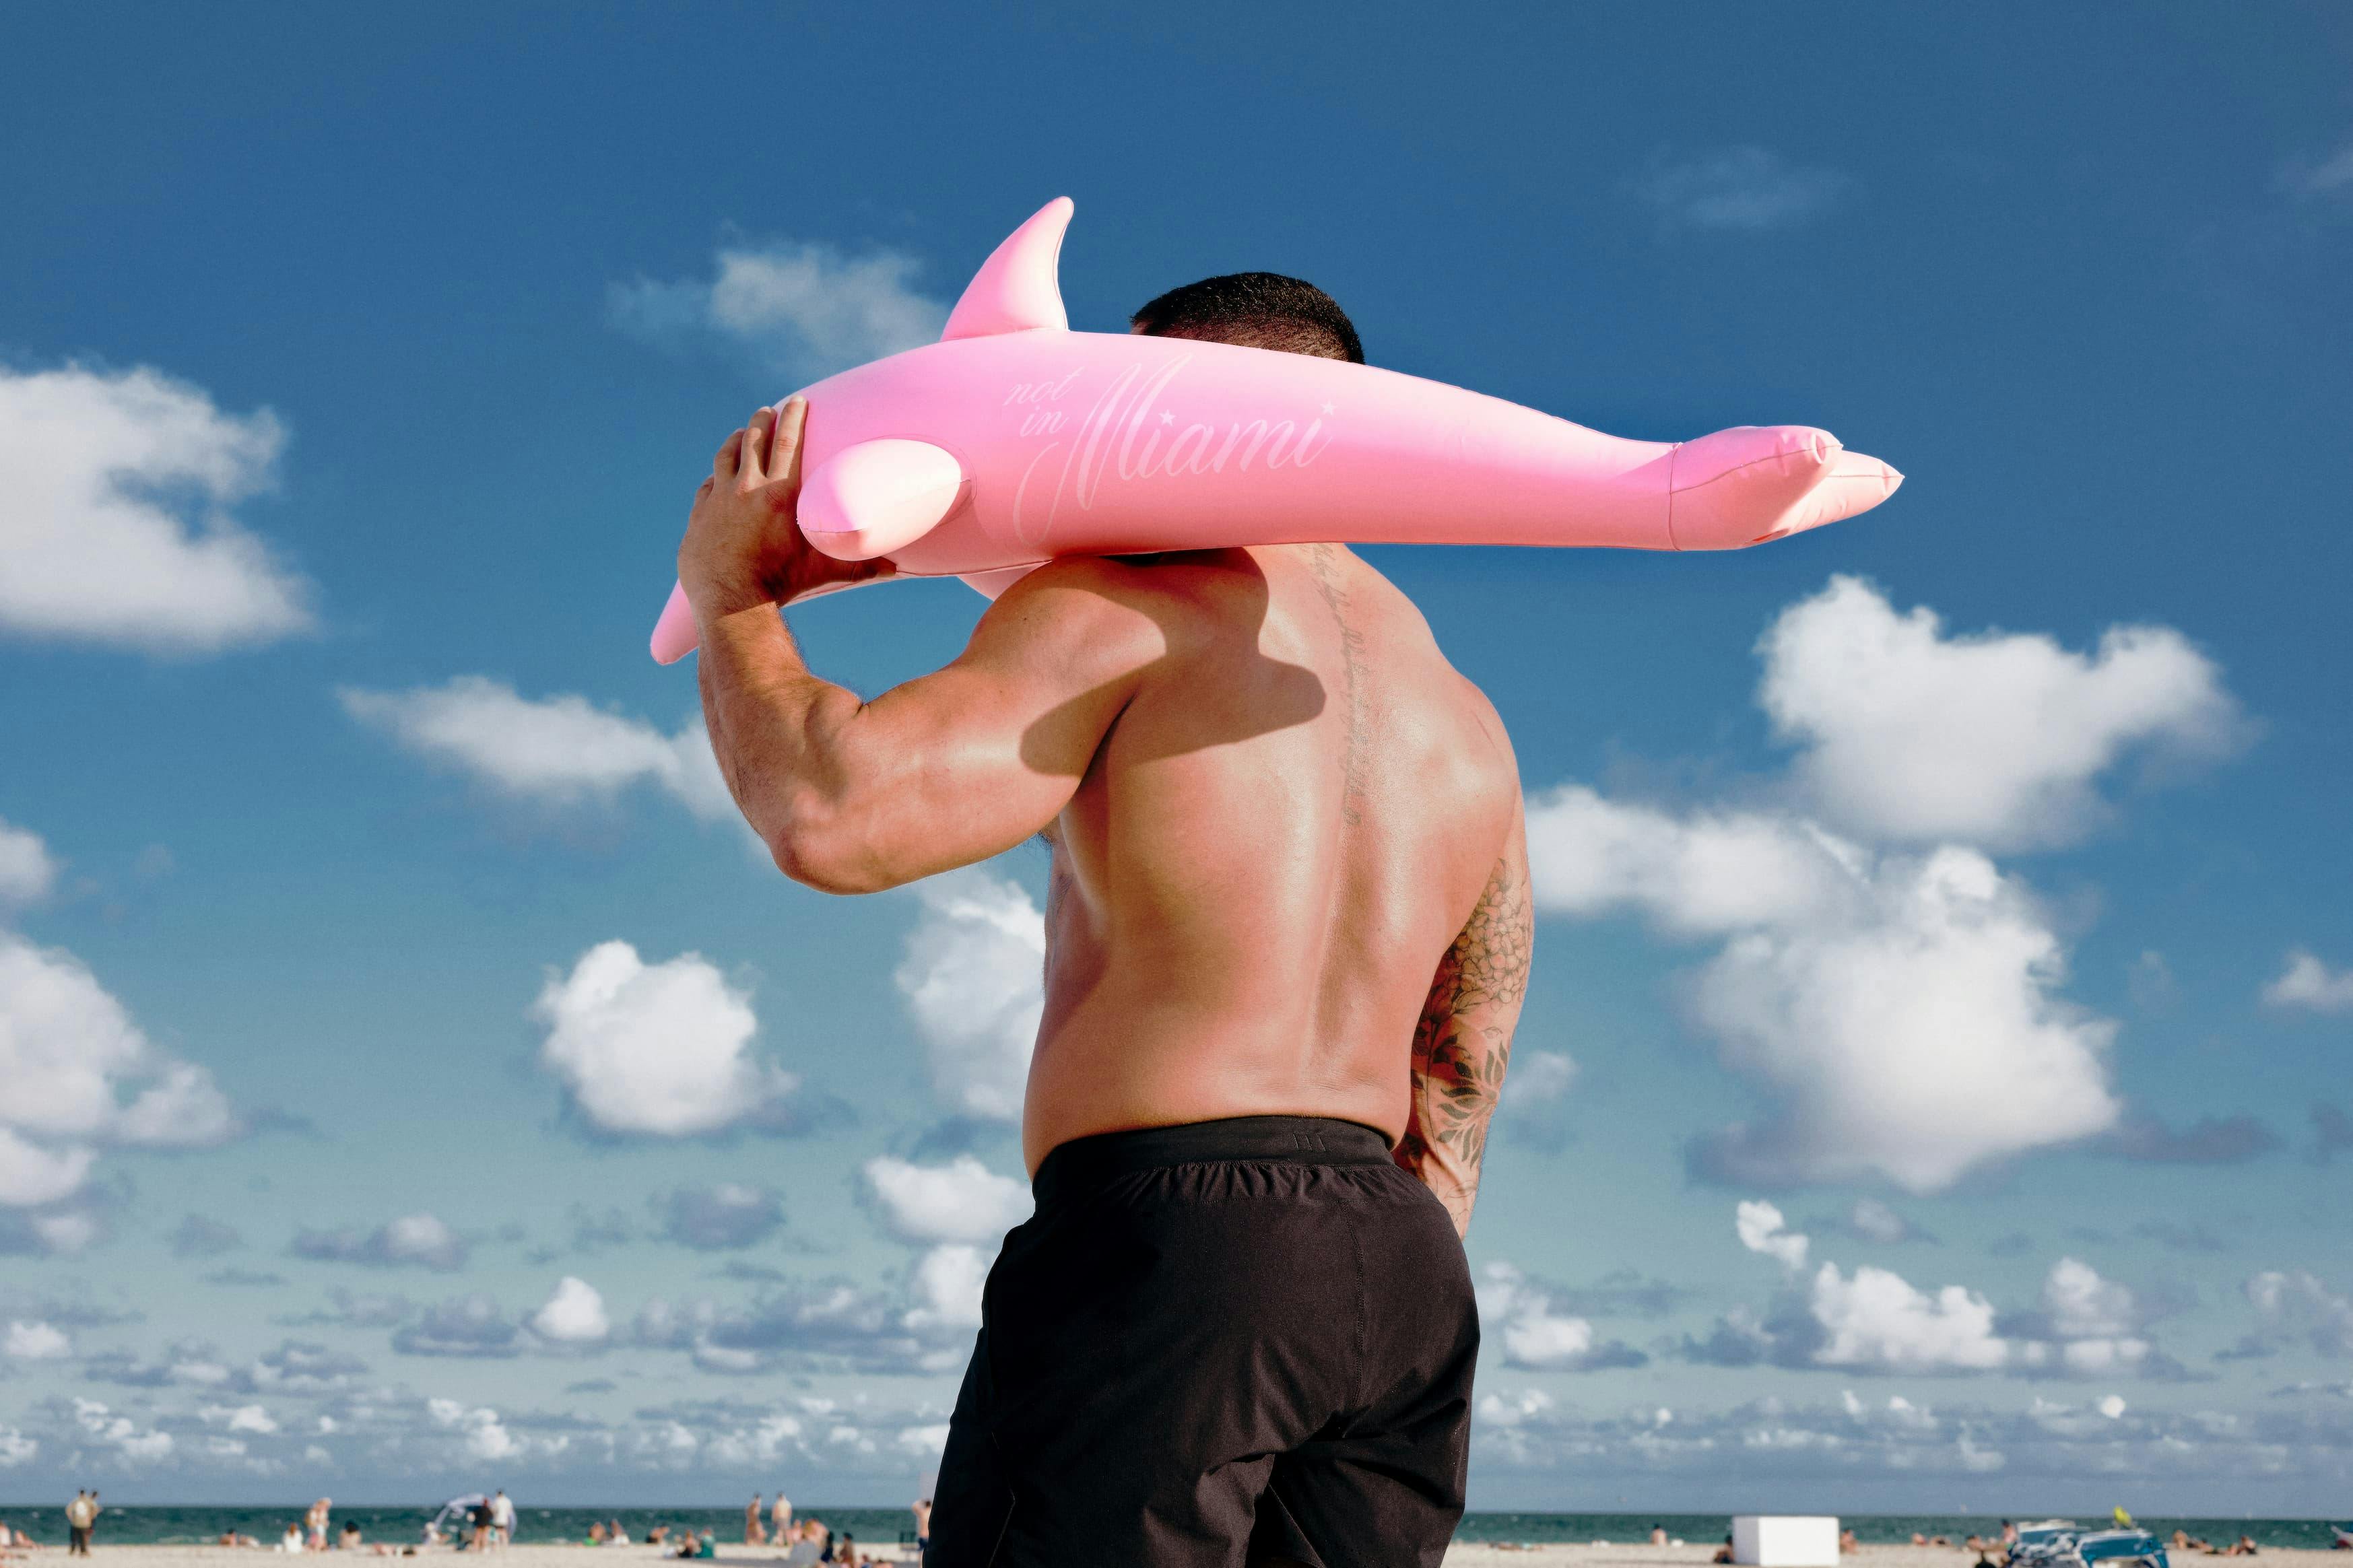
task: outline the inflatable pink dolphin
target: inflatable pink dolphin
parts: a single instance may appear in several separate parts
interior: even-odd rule
[[[957,575],[991,597],[1026,572],[1058,556],[1303,542],[1413,542],[1716,550],[1746,547],[1852,516],[1892,495],[1903,476],[1809,426],[1737,426],[1680,444],[1627,440],[1455,386],[1345,362],[1183,339],[1071,331],[1058,287],[1057,255],[1074,205],[1058,197],[999,245],[959,299],[940,342],[853,368],[809,385],[798,522],[812,546],[844,561],[887,557],[902,575]],[[674,591],[651,638],[654,658],[671,663],[697,646],[697,629],[682,591]]]

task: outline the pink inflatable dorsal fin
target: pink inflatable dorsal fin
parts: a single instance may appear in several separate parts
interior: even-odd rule
[[[1069,330],[1068,317],[1059,289],[1058,254],[1075,205],[1069,197],[1057,197],[1027,221],[997,247],[972,279],[950,314],[942,342],[1036,329]]]

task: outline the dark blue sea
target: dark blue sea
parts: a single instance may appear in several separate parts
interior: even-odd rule
[[[1630,1543],[1646,1540],[1653,1522],[1689,1542],[1719,1541],[1730,1531],[1726,1515],[1475,1512],[1466,1515],[1458,1538],[1476,1542]],[[98,1525],[97,1544],[201,1543],[232,1530],[270,1544],[305,1511],[307,1500],[277,1506],[109,1507]],[[743,1508],[520,1509],[517,1536],[521,1542],[585,1541],[592,1522],[617,1518],[636,1541],[657,1524],[718,1531],[722,1542],[741,1542]],[[2245,1532],[2262,1546],[2326,1549],[2334,1539],[2328,1523],[2318,1520],[2179,1519],[2149,1517],[2137,1521],[2163,1536],[2179,1527],[2207,1540],[2229,1541]],[[1971,1533],[1994,1534],[2000,1528],[1997,1519],[1957,1516],[1861,1516],[1844,1520],[1864,1542],[1903,1542],[1917,1532],[1959,1540]],[[336,1508],[334,1529],[356,1521],[367,1541],[414,1542],[438,1505]],[[831,1508],[821,1505],[797,1510],[870,1543],[890,1544],[913,1525],[905,1509]],[[47,1543],[65,1542],[62,1500],[57,1505],[24,1509],[0,1501],[0,1519]],[[2076,1515],[2088,1526],[2105,1520],[2105,1509]]]

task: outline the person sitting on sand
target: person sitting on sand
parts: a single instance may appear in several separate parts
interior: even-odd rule
[[[1668,1535],[1662,1524],[1654,1523],[1650,1532],[1649,1543],[1653,1546],[1664,1546],[1668,1544]]]
[[[649,1528],[646,1540],[648,1544],[659,1547],[665,1545],[671,1528],[666,1524],[659,1524]]]
[[[1841,1554],[1853,1554],[1859,1552],[1859,1542],[1852,1528],[1846,1528],[1841,1530],[1839,1540],[1839,1550]]]
[[[2257,1554],[2259,1550],[2250,1536],[2242,1533],[2241,1537],[2228,1548],[2222,1551],[2220,1554],[2229,1556],[2245,1556]]]
[[[353,1521],[347,1521],[337,1539],[337,1545],[340,1550],[357,1551],[363,1545],[363,1533],[359,1526]]]
[[[302,1527],[300,1521],[290,1521],[276,1548],[280,1552],[299,1553],[305,1550]]]
[[[1734,1537],[1727,1535],[1710,1561],[1717,1564],[1727,1564],[1734,1562]]]
[[[697,1554],[697,1533],[690,1527],[681,1534],[679,1544],[670,1554],[679,1559],[691,1559]]]

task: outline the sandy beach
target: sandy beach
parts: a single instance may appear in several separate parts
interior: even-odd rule
[[[1710,1562],[1713,1544],[1657,1548],[1637,1544],[1554,1544],[1524,1548],[1482,1543],[1458,1543],[1446,1556],[1447,1568],[1482,1568],[1504,1564],[1553,1564],[1586,1568],[1684,1568]],[[143,1545],[107,1547],[101,1538],[93,1557],[111,1559],[125,1568],[224,1568],[227,1563],[275,1560],[275,1552],[213,1547]],[[516,1568],[607,1568],[622,1561],[645,1568],[670,1560],[648,1547],[607,1548],[574,1545],[520,1544],[501,1554]],[[1965,1551],[1870,1544],[1842,1560],[1852,1568],[1970,1568],[1976,1556]],[[2273,1568],[2344,1568],[2349,1556],[2327,1552],[2265,1548],[2261,1554]],[[714,1562],[723,1568],[774,1568],[781,1554],[773,1551],[738,1546],[722,1549]],[[912,1563],[913,1552],[892,1543],[860,1543],[860,1550],[881,1563]],[[54,1547],[18,1561],[61,1568],[66,1554]],[[420,1554],[450,1564],[471,1560],[448,1552]],[[2184,1554],[2180,1565],[2205,1560],[2202,1554]],[[351,1555],[353,1564],[377,1560],[362,1553]]]

